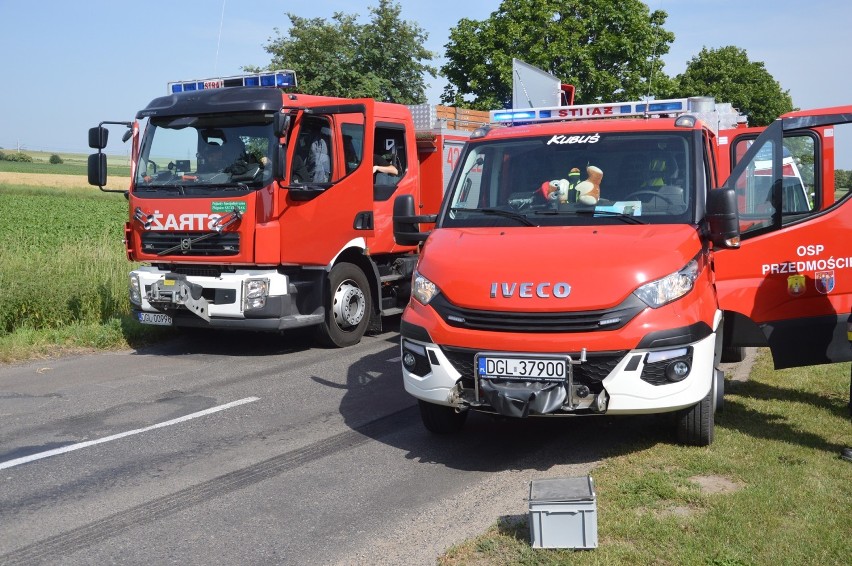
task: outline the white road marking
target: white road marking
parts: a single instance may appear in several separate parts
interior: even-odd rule
[[[0,470],[9,468],[33,461],[111,441],[157,429],[176,424],[248,403],[258,401],[259,397],[250,397],[235,401],[160,423],[134,430],[124,432],[98,439],[74,444],[12,460],[0,463]]]

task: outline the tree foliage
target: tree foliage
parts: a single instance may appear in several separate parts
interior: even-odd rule
[[[741,112],[748,115],[750,126],[766,126],[780,115],[794,109],[789,91],[782,90],[780,85],[765,68],[763,63],[750,61],[745,50],[732,46],[727,46],[717,49],[703,48],[700,53],[692,58],[683,74],[676,76],[677,92],[679,96],[714,96],[717,101],[730,103]]]
[[[446,54],[448,62],[440,69],[449,82],[442,96],[443,102],[483,109],[506,107],[512,103],[512,57],[516,58],[551,73],[564,83],[574,84],[576,88],[576,103],[595,103],[619,98],[636,99],[649,93],[665,96],[671,91],[671,81],[662,71],[661,56],[668,52],[675,35],[662,28],[668,14],[660,10],[652,12],[639,0],[504,0],[488,19],[480,21],[463,18],[451,31]]]
[[[300,91],[309,94],[349,97],[367,97],[406,104],[425,103],[425,74],[436,77],[436,69],[424,62],[432,59],[437,55],[423,47],[428,36],[417,24],[401,20],[401,6],[391,0],[379,0],[378,6],[370,8],[371,17],[369,23],[362,25],[358,23],[358,16],[336,12],[330,22],[323,18],[303,18],[289,12],[290,27],[286,35],[275,27],[277,38],[271,38],[264,49],[273,56],[268,69],[286,68],[296,71]],[[245,70],[257,71],[253,66]]]
[[[834,173],[835,173],[835,190],[839,191],[842,190],[848,190],[852,189],[852,171],[846,170],[837,169]]]

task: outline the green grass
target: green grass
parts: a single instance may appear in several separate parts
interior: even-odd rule
[[[34,160],[29,163],[0,160],[0,172],[48,174],[80,175],[87,176],[87,154],[57,153],[64,162],[60,164],[51,164],[49,160],[52,153],[23,151]],[[125,156],[117,156],[109,155],[108,160],[108,177],[130,177],[129,157]],[[15,153],[13,150],[1,150],[6,153]]]
[[[53,348],[61,351],[71,347],[116,347],[147,340],[156,334],[128,322],[130,311],[127,287],[127,274],[133,267],[124,254],[123,225],[127,217],[127,202],[122,195],[82,190],[0,185],[0,289],[0,361],[10,361],[44,354]]]
[[[847,409],[850,367],[848,363],[774,371],[767,351],[762,352],[748,382],[729,383],[724,411],[717,416],[716,442],[707,449],[661,444],[636,448],[618,447],[617,455],[606,459],[592,471],[597,493],[599,548],[589,551],[531,549],[527,521],[502,521],[483,534],[447,551],[439,560],[439,564],[517,564],[540,565],[563,564],[706,564],[710,565],[849,564],[852,535],[852,465],[837,457],[841,447],[852,444],[852,432]],[[693,480],[697,475],[724,479],[737,488],[728,493],[703,493]]]

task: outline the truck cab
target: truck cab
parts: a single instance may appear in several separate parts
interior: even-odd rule
[[[813,125],[802,115],[789,115],[761,133],[728,122],[722,130],[701,111],[691,111],[691,99],[492,112],[496,126],[475,132],[463,151],[430,234],[405,217],[412,210],[403,196],[397,203],[397,238],[404,242],[425,240],[414,275],[412,297],[401,322],[401,361],[405,389],[418,399],[424,426],[437,433],[459,430],[470,410],[512,417],[674,412],[679,442],[705,446],[713,441],[714,415],[723,395],[724,376],[719,367],[723,352],[747,345],[769,345],[780,367],[851,359],[849,347],[833,349],[834,339],[822,342],[822,349],[807,346],[808,325],[842,336],[852,288],[849,284],[805,282],[801,297],[794,300],[787,281],[777,276],[786,254],[821,257],[827,267],[832,254],[835,267],[847,267],[842,234],[849,234],[848,197],[838,202],[823,196],[801,211],[802,174],[795,175],[782,148],[795,135],[809,139],[821,186],[833,164],[832,138],[823,124],[845,120],[848,112],[827,113]],[[761,190],[773,207],[759,211],[753,204]],[[823,263],[796,265],[797,279]],[[787,201],[800,203],[793,210],[783,208]],[[720,178],[730,167],[731,181]]]

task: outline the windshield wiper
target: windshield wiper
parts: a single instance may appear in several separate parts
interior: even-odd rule
[[[136,191],[153,191],[166,190],[171,192],[173,189],[177,189],[181,195],[185,195],[185,186],[181,184],[148,184],[142,185],[136,184]]]
[[[578,209],[572,212],[583,215],[602,216],[618,218],[628,223],[635,224],[648,224],[636,216],[623,213],[606,210],[584,209]]]
[[[480,212],[486,214],[496,215],[515,220],[525,225],[533,227],[538,227],[538,224],[529,219],[526,215],[517,212],[496,208],[469,208],[457,207],[450,209],[454,212],[458,211],[465,212]]]

